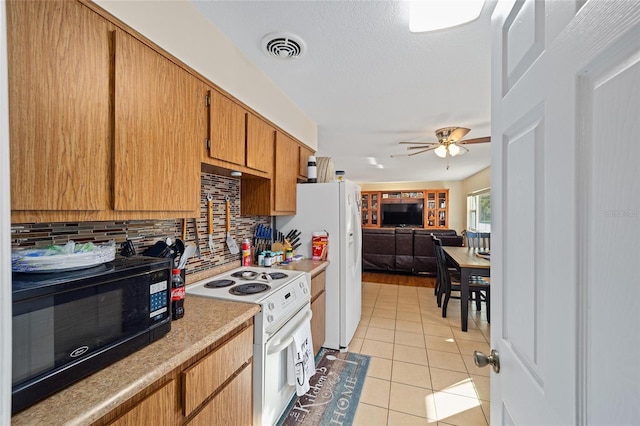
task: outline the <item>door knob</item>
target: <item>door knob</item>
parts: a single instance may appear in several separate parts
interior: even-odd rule
[[[493,366],[494,373],[499,373],[500,369],[500,365],[499,356],[498,352],[492,348],[490,355],[488,356],[483,353],[478,351],[474,351],[474,361],[476,366],[480,367],[484,367],[489,364]]]

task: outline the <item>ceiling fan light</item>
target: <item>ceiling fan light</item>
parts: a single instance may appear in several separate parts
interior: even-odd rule
[[[443,145],[439,145],[434,151],[434,153],[438,156],[442,158],[445,158],[447,154],[447,148]]]
[[[449,150],[450,155],[453,157],[459,154],[461,149],[455,144],[450,144],[448,148]]]
[[[415,0],[410,2],[409,23],[409,28],[411,32],[423,32],[436,30],[451,27],[472,21],[478,18],[482,9],[484,4],[484,0]]]

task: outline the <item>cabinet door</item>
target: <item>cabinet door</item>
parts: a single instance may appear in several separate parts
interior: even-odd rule
[[[377,228],[380,224],[379,218],[380,214],[379,207],[379,193],[371,193],[370,220],[370,225]]]
[[[205,97],[204,86],[194,77],[152,49],[118,29],[115,33],[115,103],[114,186],[115,196],[114,209],[126,211],[197,211],[199,206],[200,169],[198,144],[204,139],[206,132],[204,120]]]
[[[308,178],[308,157],[314,155],[314,151],[313,151],[305,146],[299,145],[299,170],[298,175],[303,178]]]
[[[247,113],[247,120],[246,157],[246,166],[258,170],[271,174],[273,173],[275,130],[272,126],[267,123],[253,114]]]
[[[379,215],[380,217],[379,204],[380,193],[376,192],[362,192],[361,196],[362,198],[361,210],[362,224],[363,227],[380,227]]]
[[[437,195],[438,199],[438,219],[437,226],[440,228],[448,228],[448,191],[438,191]]]
[[[210,146],[209,153],[210,157],[240,165],[245,165],[246,117],[247,113],[246,110],[222,94],[215,90],[210,90]]]
[[[150,425],[164,425],[169,426],[175,424],[175,415],[178,397],[177,388],[175,380],[171,381],[152,394],[111,424],[116,426],[139,425],[147,424]]]
[[[277,132],[276,137],[275,160],[275,168],[273,181],[274,201],[275,214],[294,214],[296,209],[296,191],[297,175],[299,166],[298,161],[298,145],[296,141],[284,134]]]
[[[216,350],[182,373],[184,386],[184,415],[188,416],[195,410],[209,397],[230,377],[245,364],[249,362],[253,352],[253,327],[249,327],[240,334]]]
[[[110,152],[110,38],[108,22],[77,2],[63,1],[6,1],[9,96],[9,113],[11,192],[11,210],[71,211],[108,210],[110,202],[111,160]]]
[[[201,426],[222,425],[251,425],[253,421],[252,394],[252,364],[247,366],[206,405],[188,424],[191,426],[203,425]]]
[[[322,271],[311,279],[311,308],[313,315],[311,321],[311,330],[314,354],[318,354],[317,353],[324,343],[326,334],[326,327],[325,323],[326,317],[326,271]]]

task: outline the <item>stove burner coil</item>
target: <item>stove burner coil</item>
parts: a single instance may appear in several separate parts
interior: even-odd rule
[[[248,283],[246,284],[242,284],[232,287],[229,291],[230,294],[241,296],[255,294],[270,290],[272,288],[268,285],[263,283]]]
[[[235,281],[227,279],[222,279],[218,280],[214,280],[209,282],[204,285],[204,287],[211,288],[219,288],[231,286],[231,285],[235,284]]]
[[[232,277],[245,279],[246,280],[251,280],[256,278],[259,274],[258,272],[249,270],[244,270],[246,271],[238,271],[230,275],[232,276]]]

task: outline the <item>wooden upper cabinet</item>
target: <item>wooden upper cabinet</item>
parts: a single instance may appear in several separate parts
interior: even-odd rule
[[[213,158],[240,165],[245,165],[246,141],[246,119],[247,111],[242,107],[233,101],[217,91],[212,89],[209,94],[210,98],[210,135],[209,156]]]
[[[11,211],[102,211],[110,208],[111,180],[110,116],[110,38],[108,22],[77,2],[61,1],[6,1],[9,96],[9,119],[11,186]]]
[[[295,140],[280,132],[276,132],[275,159],[275,167],[273,180],[274,202],[274,214],[295,214],[296,208],[296,192],[297,176],[299,168],[299,163],[298,144]]]
[[[115,194],[114,209],[125,211],[197,211],[199,207],[200,185],[200,152],[197,147],[206,137],[205,108],[205,87],[201,82],[178,66],[146,45],[124,32],[116,29],[115,36],[115,83],[114,186]]]
[[[305,146],[299,144],[299,169],[298,173],[299,177],[304,179],[308,178],[308,157],[314,155],[314,151],[313,151]]]
[[[270,179],[243,175],[241,187],[241,215],[259,215],[270,216],[295,214],[296,208],[296,189],[298,170],[298,142],[277,130],[275,136],[275,142],[273,150],[274,160],[273,174]]]
[[[246,166],[269,174],[270,176],[273,172],[274,158],[275,128],[252,113],[247,113],[247,120],[246,149]]]

